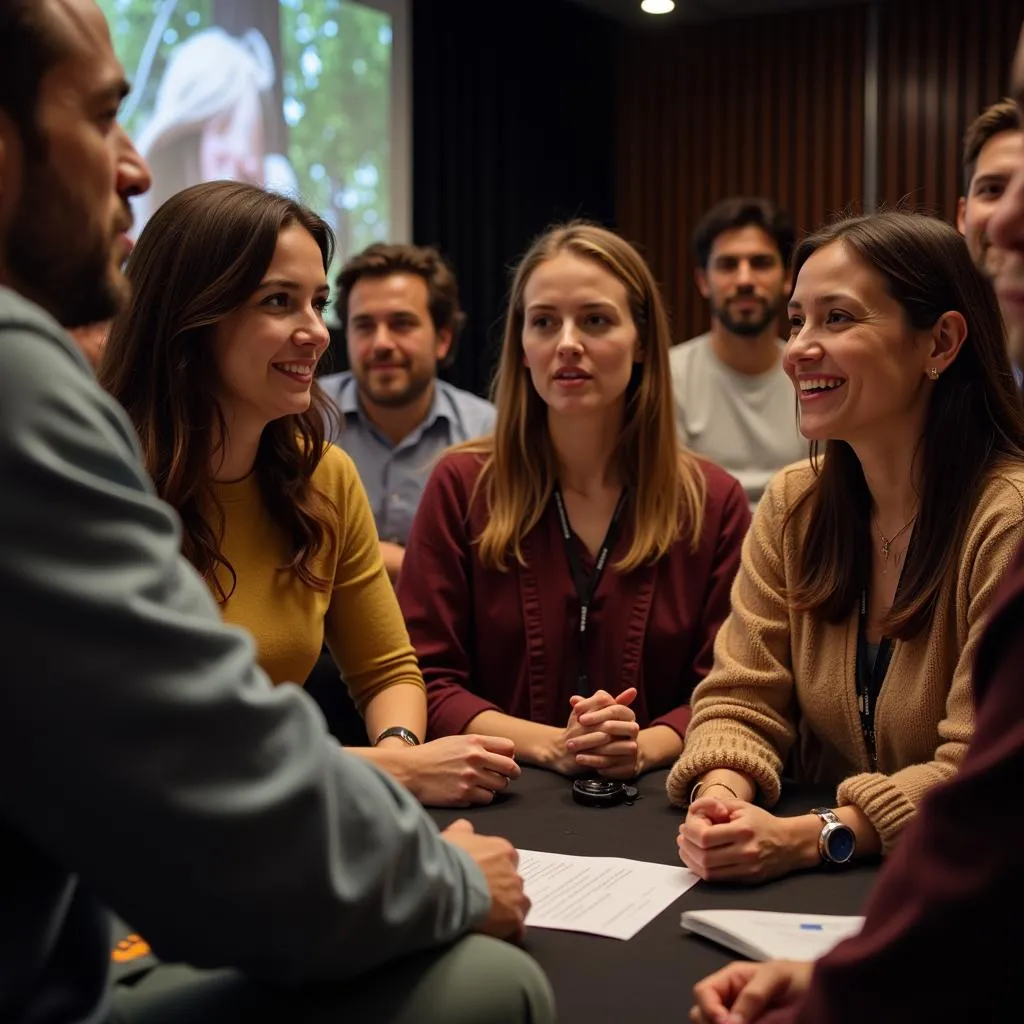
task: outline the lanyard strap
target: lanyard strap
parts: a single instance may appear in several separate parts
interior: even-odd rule
[[[869,663],[867,637],[867,619],[868,593],[866,587],[861,594],[858,629],[856,668],[856,686],[862,730],[873,769],[877,770],[877,751],[875,729],[875,713],[878,696],[892,657],[893,647],[891,638],[882,637],[873,665]]]
[[[878,651],[873,665],[869,665],[867,645],[868,591],[866,586],[862,591],[860,601],[855,673],[857,694],[862,730],[873,770],[877,770],[877,751],[875,727],[875,715],[878,697],[893,655],[894,645],[890,637],[883,637],[878,647]],[[904,581],[902,572],[915,549],[918,535],[915,528],[909,540],[904,563],[901,568],[894,599],[898,598]]]
[[[588,695],[589,689],[586,654],[589,623],[589,610],[612,548],[616,543],[621,527],[622,514],[628,497],[628,490],[623,490],[616,505],[604,539],[597,555],[593,573],[587,581],[582,568],[560,488],[557,484],[554,493],[566,554],[580,606],[578,637],[578,661],[577,694]]]

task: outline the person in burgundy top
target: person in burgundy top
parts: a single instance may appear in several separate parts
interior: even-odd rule
[[[494,435],[458,447],[438,463],[426,487],[413,525],[397,593],[428,689],[428,734],[434,736],[472,732],[511,738],[520,761],[571,774],[590,770],[610,778],[627,778],[672,762],[682,750],[690,693],[711,667],[714,638],[729,609],[729,593],[750,519],[742,486],[723,470],[682,449],[676,441],[668,360],[669,334],[666,314],[651,272],[635,249],[608,230],[578,221],[553,229],[534,243],[515,274],[495,388],[497,417]]]
[[[816,964],[803,962],[733,963],[695,986],[692,1024],[838,1024],[1011,1020],[1019,1011],[1014,982],[997,971],[1019,949],[1024,907],[1024,814],[1020,797],[1024,781],[1024,546],[1004,577],[1003,591],[980,642],[973,673],[976,720],[973,738],[959,773],[929,794],[878,879],[861,934],[843,943]],[[1009,328],[1024,326],[1024,164],[1020,164],[989,223],[991,242],[1005,250],[995,281],[1003,311],[1018,321]],[[1019,108],[1024,104],[1024,35],[1015,60],[1014,86]]]

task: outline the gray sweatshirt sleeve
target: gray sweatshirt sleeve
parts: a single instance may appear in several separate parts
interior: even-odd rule
[[[404,789],[332,741],[314,704],[297,686],[272,687],[254,663],[254,644],[245,632],[225,626],[203,582],[181,557],[178,518],[153,492],[124,411],[98,388],[70,340],[42,318],[16,325],[0,301],[0,697],[0,817],[55,863],[63,865],[146,937],[161,956],[205,966],[232,965],[281,979],[344,978],[402,954],[454,940],[487,912],[490,897],[479,869],[459,850],[440,839],[430,819]]]

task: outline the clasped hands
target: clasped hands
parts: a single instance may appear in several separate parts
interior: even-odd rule
[[[601,689],[588,697],[574,696],[569,699],[571,708],[566,727],[557,739],[553,767],[564,774],[571,775],[592,772],[609,779],[632,779],[642,772],[642,758],[638,740],[639,726],[631,706],[639,693],[634,686],[615,696]]]
[[[786,874],[801,867],[808,867],[817,862],[816,845],[812,840],[817,828],[813,815],[800,818],[778,817],[748,801],[721,797],[724,787],[714,795],[702,796],[689,805],[686,818],[678,830],[677,843],[679,856],[686,867],[706,881],[760,882]],[[805,825],[809,820],[810,832]]]

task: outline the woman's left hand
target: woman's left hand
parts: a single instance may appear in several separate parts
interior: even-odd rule
[[[571,738],[567,744],[570,751],[576,755],[576,763],[582,768],[598,772],[601,776],[611,779],[630,779],[635,777],[640,771],[638,742],[639,726],[634,712],[630,706],[637,697],[637,689],[632,687],[612,698],[602,690],[588,698],[575,697],[571,698],[572,716],[582,731]]]
[[[780,818],[750,802],[709,796],[700,798],[690,805],[686,819],[679,829],[677,844],[680,858],[689,869],[706,881],[761,882],[818,863],[815,824],[808,816],[801,818]]]

